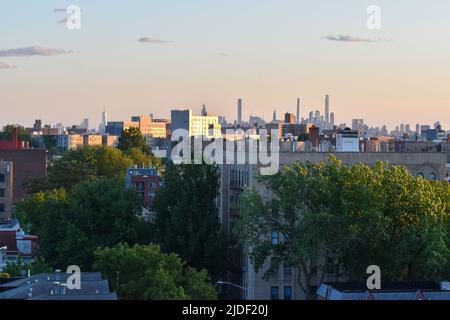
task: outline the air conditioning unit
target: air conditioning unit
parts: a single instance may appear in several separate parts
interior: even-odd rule
[[[450,281],[445,281],[441,282],[441,290],[444,291],[450,291]]]

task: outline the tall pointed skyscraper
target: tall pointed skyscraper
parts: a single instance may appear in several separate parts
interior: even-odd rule
[[[330,127],[330,123],[329,102],[329,95],[326,95],[325,98],[325,129],[329,129]]]
[[[242,124],[242,99],[238,99],[237,112],[237,124],[240,125]]]
[[[300,122],[300,98],[297,98],[297,104],[296,119],[296,124],[299,124]]]
[[[101,122],[99,128],[99,130],[101,134],[105,134],[106,132],[107,120],[107,116],[106,107],[102,113],[101,120]]]

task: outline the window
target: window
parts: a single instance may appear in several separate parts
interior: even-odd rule
[[[0,174],[0,183],[1,183],[5,182],[5,174]]]
[[[292,298],[292,287],[290,286],[285,286],[284,289],[284,300],[291,300]]]
[[[4,188],[0,188],[0,198],[6,197],[5,196],[5,189]]]
[[[284,267],[284,278],[285,282],[287,280],[291,280],[292,278],[292,267]]]
[[[274,300],[278,300],[279,298],[279,288],[275,286],[273,287],[271,287],[271,299]]]
[[[0,213],[4,213],[5,211],[5,204],[4,203],[0,203]]]
[[[278,277],[279,273],[279,260],[277,258],[273,257],[271,257],[271,262],[270,260],[271,265],[270,267],[272,268],[274,273],[273,276],[274,277]]]
[[[277,231],[272,231],[271,235],[271,239],[272,245],[278,245],[279,243],[279,232]]]
[[[437,180],[436,175],[437,174],[433,172],[431,173],[430,174],[430,180],[432,181],[436,181]]]

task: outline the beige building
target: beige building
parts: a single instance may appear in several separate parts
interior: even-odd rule
[[[70,134],[68,135],[67,136],[67,149],[72,150],[72,149],[76,149],[84,144],[84,138],[82,134]]]
[[[102,135],[90,134],[87,134],[83,135],[83,145],[94,146],[102,145],[103,138],[102,140]]]
[[[219,121],[217,116],[212,116],[208,115],[204,116],[194,116],[192,110],[172,110],[171,115],[171,127],[172,131],[179,129],[183,129],[188,131],[190,136],[220,137],[222,137],[221,128]]]
[[[169,121],[162,119],[155,119],[150,115],[143,115],[139,116],[132,117],[132,121],[139,123],[139,128],[143,136],[151,136],[154,138],[167,138],[169,135]]]
[[[118,144],[118,136],[103,135],[102,138],[102,144],[107,146],[116,147]]]
[[[304,295],[297,283],[298,270],[291,268],[280,268],[278,274],[268,281],[262,279],[265,272],[270,266],[272,259],[268,258],[261,270],[256,272],[248,254],[248,248],[243,248],[234,251],[231,255],[231,262],[234,266],[228,277],[228,281],[246,289],[240,289],[236,286],[228,288],[229,294],[236,299],[242,298],[251,300],[258,299],[304,299]],[[346,165],[351,165],[361,163],[373,166],[378,160],[387,161],[392,164],[405,166],[414,176],[422,176],[429,179],[445,180],[447,176],[448,158],[447,152],[412,152],[396,153],[392,152],[380,153],[350,153],[343,152],[333,154]],[[222,224],[227,232],[231,230],[239,213],[236,209],[241,194],[246,188],[251,187],[259,191],[265,199],[269,199],[272,195],[256,181],[256,176],[260,171],[258,165],[220,165],[221,178],[220,195],[217,200]],[[318,152],[297,152],[287,151],[280,153],[280,166],[293,163],[298,160],[303,162],[310,161],[315,163],[328,160],[330,154]],[[264,236],[271,241],[280,241],[280,234],[272,234]],[[337,276],[330,271],[323,281],[335,281]],[[321,281],[315,277],[314,281],[318,287]]]

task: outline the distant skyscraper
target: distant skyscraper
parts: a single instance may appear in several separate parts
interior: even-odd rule
[[[308,121],[309,123],[313,123],[314,114],[313,111],[310,111]]]
[[[335,116],[334,112],[331,112],[330,114],[330,118],[329,129],[333,129],[335,124]]]
[[[102,113],[100,127],[99,125],[99,130],[101,134],[105,134],[106,133],[107,119],[107,115],[106,108]]]
[[[276,121],[277,119],[276,110],[274,110],[273,113],[273,121]]]
[[[85,129],[87,129],[88,131],[89,127],[89,121],[87,118],[83,120],[80,125],[80,128]]]
[[[362,119],[353,119],[352,122],[352,130],[355,131],[362,131],[364,126],[364,120]]]
[[[294,115],[290,113],[285,113],[285,118],[284,123],[290,124],[294,124]]]
[[[328,129],[330,124],[329,113],[329,95],[326,95],[325,98],[325,129]]]
[[[297,98],[297,104],[296,119],[296,124],[299,124],[300,122],[300,98]]]
[[[202,106],[201,112],[201,116],[207,116],[207,113],[206,106],[204,103]]]
[[[237,122],[240,126],[242,123],[242,99],[238,99],[237,114]]]

